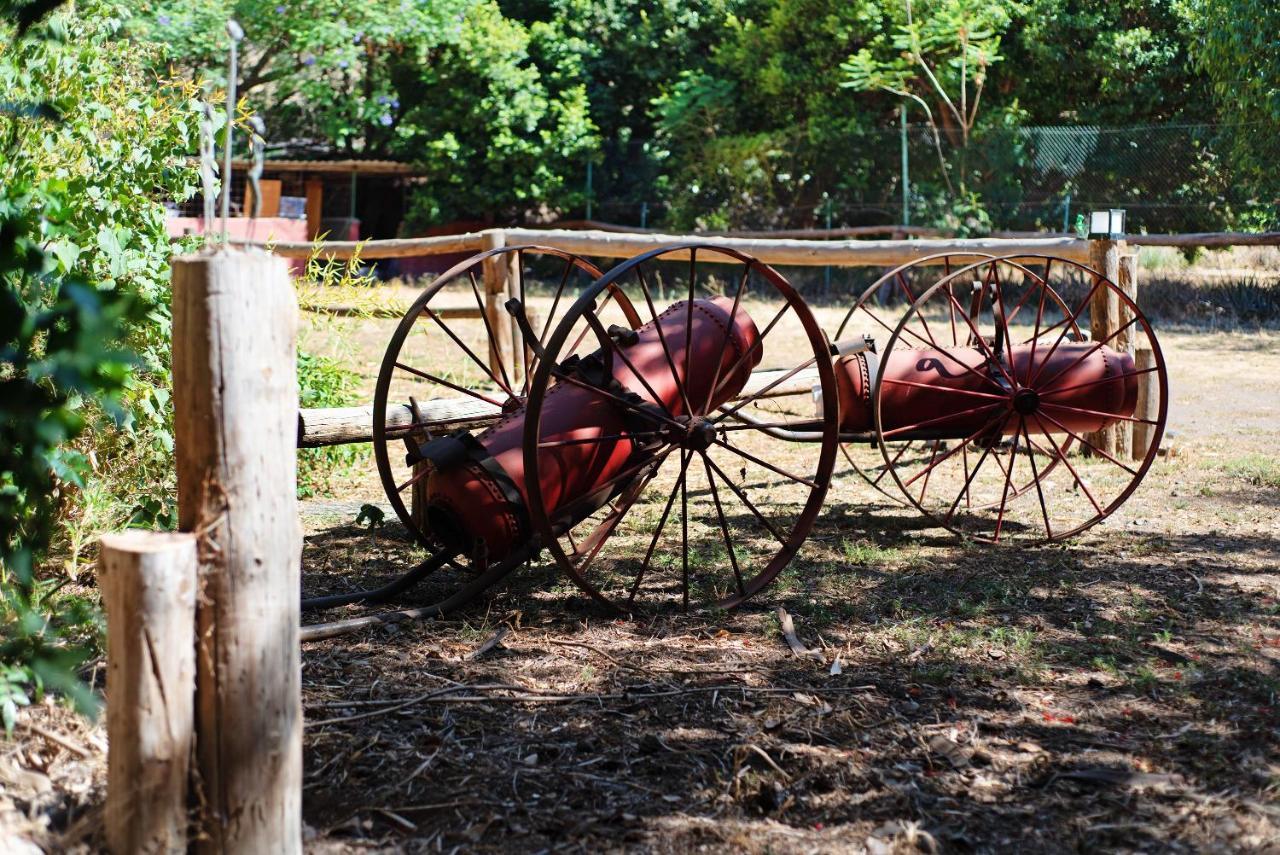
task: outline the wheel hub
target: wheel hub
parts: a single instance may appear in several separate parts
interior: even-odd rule
[[[1033,414],[1039,409],[1040,403],[1040,396],[1034,389],[1024,388],[1015,393],[1013,397],[1013,409],[1018,413],[1025,416]]]
[[[717,425],[703,418],[696,418],[689,423],[686,435],[681,445],[685,448],[695,451],[703,451],[712,445],[717,435]]]

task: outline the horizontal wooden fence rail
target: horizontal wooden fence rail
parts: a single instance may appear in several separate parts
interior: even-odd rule
[[[497,235],[503,236],[497,245],[538,244],[593,257],[628,258],[647,251],[690,243],[709,242],[749,254],[768,264],[806,266],[894,266],[939,253],[962,255],[967,253],[1030,256],[1047,254],[1087,263],[1089,256],[1089,241],[1073,237],[888,240],[829,240],[729,237],[702,235],[513,228],[446,236],[356,242],[334,241],[315,244],[297,242],[268,245],[274,254],[291,258],[306,258],[315,253],[324,258],[347,259],[358,253],[361,259],[372,260],[479,251],[494,243]],[[708,255],[705,260],[713,263],[716,257]],[[267,249],[268,244],[253,244]]]
[[[1127,234],[1122,238],[1129,246],[1151,246],[1185,248],[1227,248],[1235,246],[1257,246],[1280,245],[1280,232],[1222,232],[1163,234]],[[1070,234],[1055,232],[1000,231],[991,233],[990,238],[1001,239],[1020,239],[1055,237],[1074,237]]]
[[[341,260],[350,258],[357,253],[362,260],[374,260],[479,251],[484,248],[484,234],[479,232],[431,237],[359,241],[290,242],[269,243],[231,240],[231,245],[267,249],[277,255],[288,258],[310,258],[313,253],[323,258]]]
[[[704,238],[696,235],[634,234],[592,231],[505,229],[507,245],[535,243],[590,257],[629,258],[652,250],[705,241],[746,253],[767,264],[801,266],[870,266],[891,267],[940,253],[981,255],[986,254],[1030,256],[1047,254],[1087,263],[1089,258],[1089,241],[1076,238],[1023,239],[1013,240],[989,239],[966,239],[887,241],[850,240],[832,241],[716,237]],[[710,264],[720,260],[733,264],[733,259],[708,253],[699,259]],[[664,260],[687,258],[687,254],[678,253],[664,256]]]
[[[297,445],[300,449],[372,441],[374,433],[372,405],[359,407],[303,409],[299,411]],[[447,398],[420,402],[419,410],[427,427],[457,429],[484,423],[500,416],[500,408],[486,402],[470,398]],[[760,397],[769,398],[809,393],[818,381],[817,369],[805,369],[772,388]],[[779,369],[755,371],[734,400],[740,400],[751,396],[770,384],[785,372]],[[386,412],[385,425],[388,433],[413,426],[413,417],[409,405],[389,405]]]

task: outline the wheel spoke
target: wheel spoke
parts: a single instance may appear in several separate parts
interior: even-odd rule
[[[1001,500],[998,512],[993,541],[998,542],[1002,530],[1006,508],[1016,462],[1019,434],[1015,433],[1010,457],[1010,463],[1007,471]]]
[[[660,407],[669,416],[673,415],[670,409],[662,398],[653,388],[645,376],[637,369],[621,347],[605,332],[603,338],[607,345],[621,360],[630,372],[640,383],[652,398],[655,404]],[[596,319],[596,325],[600,320]],[[598,330],[598,335],[602,334]]]
[[[605,489],[610,488],[634,476],[647,467],[652,465],[656,473],[673,449],[668,449],[655,459],[649,456],[602,483],[593,487],[591,493],[573,500],[558,508],[558,512],[562,514],[584,503],[587,499]]]
[[[557,369],[553,374],[560,380],[572,384],[603,397],[624,408],[652,420],[657,420],[683,430],[684,426],[670,418],[658,413],[646,410],[610,392],[582,381],[567,372]]]
[[[925,471],[925,477],[922,485],[918,504],[923,505],[925,496],[930,478],[930,475],[936,464],[935,463],[940,445],[940,441],[936,440],[933,442],[929,465]]]
[[[784,547],[788,546],[787,540],[781,535],[768,519],[764,517],[750,500],[745,495],[742,491],[721,469],[708,454],[705,458],[713,470],[747,507],[755,517],[778,541]]]
[[[502,403],[490,397],[475,391],[468,389],[444,379],[397,361],[394,366],[422,378],[493,405],[501,409]]]
[[[770,391],[796,374],[812,365],[817,361],[816,357],[811,357],[771,382],[747,398],[739,402],[729,410],[724,412],[720,417],[713,421],[717,423],[737,413],[744,407],[753,402],[762,398]]]
[[[688,514],[687,487],[687,463],[682,469],[679,479],[681,496],[681,527],[682,585],[682,604],[684,612],[688,612],[689,596]],[[692,459],[692,452],[687,459]]]
[[[1002,401],[1007,400],[1007,395],[999,395],[951,387],[943,385],[930,384],[913,381],[901,380],[885,376],[882,380],[883,383],[921,388],[953,394],[958,394]]]
[[[722,507],[715,482],[705,451],[701,452],[706,473],[721,530],[739,594],[745,595],[745,588],[739,567],[737,562],[733,544],[725,516]]]
[[[686,310],[686,317],[684,343],[685,350],[684,359],[684,379],[691,377],[692,327],[695,295],[696,291],[696,262],[697,248],[692,248],[690,252],[689,283]],[[692,416],[697,413],[687,410],[686,415]],[[687,605],[687,589],[686,591],[686,607]]]
[[[907,284],[902,271],[898,270],[895,274],[896,278],[908,301],[908,307],[915,304],[916,300],[915,296]],[[917,312],[917,318],[920,322],[924,331],[935,348],[941,349],[941,345],[938,344],[932,335],[930,328],[922,312]]]
[[[910,480],[902,483],[904,490],[921,477],[925,475],[933,468],[940,465],[953,456],[968,443],[984,433],[989,431],[1000,417],[998,412],[976,431],[964,439],[958,447],[952,449],[920,472],[916,473]],[[982,409],[991,409],[987,407]]]
[[[719,353],[715,361],[715,370],[700,412],[704,413],[709,410],[711,401],[720,381],[723,365],[723,361],[739,307],[752,267],[753,262],[748,261],[745,265],[744,271],[737,288],[728,321],[724,333]]]
[[[1040,414],[1058,427],[1072,438],[1091,449],[1095,453],[1103,457],[1133,475],[1137,475],[1138,471],[1122,463],[1105,451],[1071,430],[1048,413],[1041,410]]]
[[[1037,367],[1034,375],[1028,384],[1034,387],[1041,373],[1064,339],[1066,334],[1066,326],[1073,326],[1080,313],[1089,305],[1094,294],[1105,280],[1100,274],[1095,276],[1095,280],[1092,286],[1076,309],[1067,316],[1062,323],[1064,327],[1046,355],[1041,365]]]
[[[528,373],[530,377],[541,361],[538,351],[544,351],[547,336],[570,275],[575,268],[572,260],[566,260],[565,268],[556,290],[551,307],[537,337],[538,350],[533,353],[532,360]],[[526,394],[528,390],[527,384],[528,379],[526,377]]]
[[[1134,317],[1102,341],[1093,343],[1091,347],[1069,365],[1060,370],[1049,380],[1042,385],[1047,388],[1052,387],[1053,383],[1118,336],[1130,327],[1138,320]]]
[[[468,268],[467,272],[474,297],[487,333],[492,355],[498,365],[503,381],[502,385],[506,391],[513,387],[502,358],[500,343],[492,327],[485,304],[480,295],[479,287],[473,270]]]
[[[1057,459],[1061,460],[1090,501],[1099,515],[1104,513],[1103,509],[1089,490],[1087,485],[1069,461],[1066,453],[1058,446],[1050,433],[1046,428],[1038,413],[1033,413],[1032,417],[1036,420],[1041,432],[1054,450]]]
[[[664,528],[675,499],[676,494],[682,481],[678,478],[671,491],[642,563],[641,569],[637,575],[628,597],[628,606],[633,603],[645,574],[649,567],[652,556]],[[681,453],[681,476],[687,468],[691,454],[682,448]]]
[[[684,382],[675,365],[675,360],[668,343],[654,303],[642,269],[638,266],[636,270],[637,278],[648,308],[662,348],[664,356],[684,406],[684,413],[690,416],[693,412],[690,400]]]
[[[1157,425],[1157,421],[1145,419],[1114,413],[1108,413],[1095,410],[1075,407],[1049,402],[1042,402],[1041,406],[1087,415],[1109,419],[1116,419],[1134,423],[1139,423],[1151,425]]]
[[[933,418],[917,423],[882,432],[881,437],[882,441],[900,433],[905,433],[938,423],[956,419],[968,415],[989,410],[1001,406],[1003,402],[983,405],[970,409]]]
[[[961,314],[972,335],[974,341],[996,368],[1003,374],[1010,384],[1014,386],[1014,382],[998,359],[996,359],[970,318],[962,310]],[[986,375],[978,375],[983,376],[995,385],[1000,386],[994,379]],[[953,303],[957,302],[948,290],[948,298]],[[966,365],[966,369],[974,373],[979,373]],[[980,306],[981,294],[978,298]],[[983,290],[988,286],[984,283]],[[945,349],[939,352],[946,353]],[[955,308],[960,308],[957,303]]]
[[[1048,288],[1047,279],[1041,288],[1034,328],[1033,335],[1030,341],[1031,347],[1027,371],[1026,384],[1029,385],[1031,381],[1031,376],[1036,364],[1035,359],[1044,308]],[[1048,262],[1046,262],[1046,275],[1048,270]]]
[[[640,431],[634,433],[594,437],[580,438],[543,442],[538,443],[538,448],[550,448],[600,443],[615,441],[630,440],[638,437],[659,435],[657,431]]]
[[[787,302],[774,316],[756,340],[738,359],[727,374],[714,389],[713,395],[718,392],[730,381],[740,368],[754,353],[758,349],[762,348],[764,340],[782,318],[791,308],[791,303]]]
[[[483,363],[479,358],[430,308],[424,307],[423,311],[443,330],[483,372],[488,377],[498,386],[511,397],[516,397],[515,393],[493,374],[491,368]]]
[[[1158,371],[1158,366],[1152,367],[1131,372],[1125,372],[1113,377],[1105,377],[1063,388],[1046,390],[1038,393],[1043,397],[1065,393],[1101,384],[1114,383],[1130,377],[1135,377]]]
[[[587,572],[603,546],[621,521],[630,510],[656,472],[656,470],[650,476],[631,490],[631,494],[620,508],[614,507],[612,511],[583,541],[581,547],[575,547],[575,553],[585,548],[591,551],[575,569],[584,582]]]
[[[729,444],[718,438],[713,443],[730,451],[745,459],[793,481],[806,485],[813,489],[818,489],[819,485],[812,480],[796,475],[765,461],[750,453]]]
[[[897,462],[914,443],[915,440],[907,441],[887,465],[880,467],[880,473],[871,484],[875,487],[892,468]]]
[[[988,457],[993,457],[992,452],[995,447],[995,442],[985,447],[971,473],[967,470],[967,477],[960,491],[956,496],[943,520],[945,524],[949,524],[959,506],[961,498],[965,498],[967,508],[972,508],[970,493],[970,488],[979,473],[983,464]],[[1009,417],[1007,414],[1002,421],[998,430],[1002,433]],[[997,459],[997,465],[1004,474],[1004,468],[1000,466]],[[961,447],[967,449],[968,440]]]
[[[1033,480],[1042,512],[1042,517],[1045,524],[1046,536],[1049,540],[1054,539],[1047,510],[1047,506],[1040,482],[1040,475],[1036,465],[1034,453],[1026,425],[1026,417],[1020,417],[1020,425],[1022,434],[1026,442],[1026,451],[1032,472]]]

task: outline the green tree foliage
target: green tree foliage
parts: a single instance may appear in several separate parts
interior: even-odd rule
[[[358,3],[327,0],[127,0],[136,14],[129,29],[139,43],[163,44],[174,71],[217,90],[225,89],[227,68],[226,20],[235,19],[244,29],[237,85],[239,93],[265,121],[270,139],[317,138],[345,151],[382,151],[390,140],[401,109],[391,82],[391,68],[406,54],[457,39],[468,0],[433,0],[427,3],[404,0],[370,0]]]
[[[1243,169],[1238,181],[1259,197],[1270,201],[1270,211],[1257,211],[1248,226],[1276,227],[1280,222],[1280,171],[1276,168],[1275,132],[1280,123],[1280,5],[1272,0],[1182,0],[1181,7],[1193,22],[1197,37],[1189,43],[1197,66],[1212,83],[1213,96],[1220,112],[1239,124],[1229,137],[1235,160]]]
[[[650,106],[657,116],[657,142],[663,148],[664,174],[658,186],[670,205],[669,222],[676,227],[769,227],[813,224],[821,213],[823,194],[855,197],[884,182],[893,183],[891,159],[880,163],[859,141],[866,133],[878,134],[878,122],[891,103],[888,99],[856,106],[839,85],[843,78],[841,64],[854,52],[865,46],[878,30],[882,16],[877,5],[826,0],[759,0],[734,4],[714,46],[700,64],[671,77]]]
[[[185,162],[189,112],[185,90],[158,83],[147,67],[147,55],[114,39],[122,19],[112,5],[85,2],[75,16],[63,12],[19,37],[13,28],[0,26],[0,379],[0,717],[11,727],[15,706],[29,699],[28,686],[62,688],[87,709],[93,701],[72,670],[87,651],[77,642],[93,639],[93,610],[86,602],[57,593],[64,581],[43,571],[45,557],[66,521],[78,528],[67,502],[82,510],[102,479],[86,477],[97,459],[99,475],[115,475],[114,489],[134,502],[162,492],[170,447],[164,369],[169,328],[167,259],[171,251],[160,198],[181,198],[193,179]]]
[[[1024,14],[1017,17],[1003,46],[1007,65],[1018,73],[999,82],[1002,94],[1016,97],[1028,124],[1134,125],[1167,122],[1204,122],[1212,116],[1207,79],[1194,68],[1190,55],[1199,38],[1197,27],[1177,0],[1128,0],[1122,4],[1101,0],[1027,0]]]
[[[459,218],[500,218],[510,222],[544,206],[554,209],[570,205],[582,198],[573,177],[598,142],[588,112],[586,91],[576,54],[564,49],[551,27],[538,21],[527,26],[505,17],[495,2],[474,2],[460,21],[456,38],[443,45],[419,44],[397,62],[391,74],[403,110],[390,151],[423,166],[428,177],[414,197],[410,220],[423,225]]]
[[[573,204],[580,188],[569,180],[596,144],[577,55],[543,22],[524,23],[505,17],[493,0],[373,0],[357,4],[336,0],[127,0],[138,14],[130,30],[138,41],[164,43],[169,63],[189,79],[216,88],[226,85],[226,21],[234,17],[245,30],[237,87],[247,106],[265,120],[269,141],[315,152],[393,158],[417,163],[428,175],[414,202],[411,219],[422,226],[455,218],[517,218],[533,207]]]

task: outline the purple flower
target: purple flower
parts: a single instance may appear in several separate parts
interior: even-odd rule
[[[286,7],[283,5],[277,5],[274,10],[276,14],[284,14],[286,11]]]
[[[396,99],[391,99],[390,106],[394,109],[398,109],[400,106],[400,102]]]
[[[171,22],[171,18],[167,15],[159,15],[157,18],[157,23],[162,26],[168,26]]]
[[[390,126],[393,122],[392,117],[388,114],[383,114],[379,119],[380,124],[384,126]]]
[[[390,99],[386,96],[379,96],[377,99],[377,103],[384,106],[390,103]]]
[[[362,41],[363,37],[363,32],[357,32],[352,39],[352,44],[357,45]]]
[[[349,68],[349,62],[346,60],[340,60],[337,64],[339,68],[344,69]]]
[[[311,66],[315,64],[316,60],[315,56],[310,54],[306,54],[302,59],[302,63],[306,66]]]

